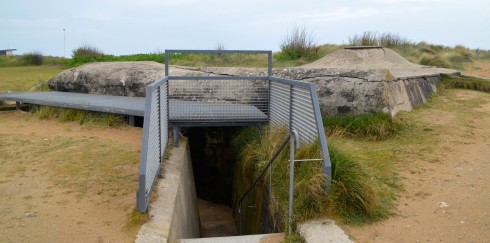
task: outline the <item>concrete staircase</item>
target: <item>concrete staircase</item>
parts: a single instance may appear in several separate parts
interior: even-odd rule
[[[184,243],[261,243],[259,242],[273,243],[280,242],[284,240],[284,236],[281,232],[277,234],[268,234],[248,235],[240,236],[218,237],[203,238],[191,239],[182,239],[177,242]]]

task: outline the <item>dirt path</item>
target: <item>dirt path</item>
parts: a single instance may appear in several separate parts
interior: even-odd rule
[[[403,179],[404,189],[398,200],[397,215],[384,221],[372,225],[361,227],[346,227],[347,232],[357,242],[490,242],[490,94],[465,90],[448,90],[446,94],[436,99],[439,100],[429,108],[417,111],[416,121],[431,129],[434,136],[434,142],[438,144],[433,154],[427,155],[420,153],[415,160],[408,163],[400,174]]]
[[[0,207],[0,242],[131,242],[135,236],[135,229],[126,224],[135,205],[135,194],[137,186],[139,149],[141,142],[141,129],[124,126],[120,128],[82,128],[78,123],[61,123],[55,120],[44,121],[33,118],[29,115],[15,112],[0,112]]]

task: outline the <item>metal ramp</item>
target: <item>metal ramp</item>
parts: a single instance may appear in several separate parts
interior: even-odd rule
[[[186,101],[184,100],[168,99],[169,113],[169,125],[182,127],[199,126],[247,126],[256,124],[267,123],[268,119],[267,115],[252,105],[221,103],[212,103],[200,101]],[[100,112],[143,117],[145,110],[145,98],[139,97],[132,97],[90,94],[63,92],[35,92],[31,93],[0,93],[0,101],[12,101],[24,103],[93,111]]]

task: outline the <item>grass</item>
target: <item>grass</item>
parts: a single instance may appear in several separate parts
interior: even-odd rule
[[[323,117],[323,123],[328,135],[340,132],[351,137],[361,137],[376,140],[384,140],[395,135],[401,131],[406,127],[406,124],[398,118],[392,119],[390,115],[385,113],[379,112],[379,113],[356,116],[328,117]]]
[[[57,136],[50,138],[44,138],[36,136],[15,134],[17,135],[6,135],[2,136],[2,146],[0,147],[1,157],[9,160],[15,160],[17,165],[23,165],[27,162],[36,161],[41,161],[46,164],[51,178],[56,185],[72,190],[75,194],[78,200],[83,200],[87,193],[95,194],[98,191],[102,191],[116,202],[118,196],[132,194],[136,191],[138,177],[137,176],[137,164],[139,160],[139,154],[137,150],[125,149],[118,144],[113,142],[109,142],[96,138],[81,137],[77,138],[71,138],[64,136]],[[14,169],[13,173],[20,173],[18,169]],[[12,167],[5,166],[5,170],[10,170]]]
[[[88,127],[100,126],[107,127],[116,127],[124,124],[124,120],[123,116],[116,114],[100,113],[83,110],[74,109],[60,108],[48,106],[35,106],[31,111],[32,115],[40,119],[57,119],[63,122],[77,122],[81,125]]]
[[[445,90],[443,89],[452,88],[458,88],[467,89],[485,92],[490,93],[490,80],[467,76],[455,76],[443,75],[441,82],[441,84],[438,90],[441,90],[438,92],[442,92]]]
[[[397,185],[395,176],[389,177],[385,175],[391,173],[391,168],[388,161],[376,161],[386,166],[379,167],[375,166],[371,167],[361,159],[351,156],[338,148],[336,143],[330,140],[330,156],[332,163],[332,188],[328,196],[325,191],[326,184],[322,164],[317,162],[305,163],[296,163],[295,168],[295,191],[294,218],[295,222],[305,221],[309,219],[328,216],[342,219],[344,222],[359,223],[371,222],[389,216],[392,209],[395,196],[393,188]],[[250,183],[258,174],[286,136],[285,129],[276,129],[272,130],[266,129],[262,138],[252,134],[257,133],[248,129],[241,132],[234,142],[235,146],[240,145],[239,160],[237,167],[241,170],[243,178]],[[287,222],[288,188],[289,175],[288,150],[287,147],[281,154],[273,166],[273,175],[272,180],[273,196],[278,201],[270,207],[274,215],[281,220],[285,226]],[[303,159],[320,158],[319,142],[303,147],[296,152],[296,159]]]
[[[0,92],[26,92],[39,85],[40,83],[45,82],[66,69],[66,68],[62,66],[45,65],[41,66],[31,66],[9,67],[0,67]]]

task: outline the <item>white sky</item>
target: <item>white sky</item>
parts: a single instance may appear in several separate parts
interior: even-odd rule
[[[58,0],[3,0],[0,16],[0,49],[15,48],[19,54],[35,50],[41,51],[45,55],[62,56],[64,52],[63,43],[63,28],[66,28],[66,56],[71,56],[71,51],[83,44],[90,44],[97,47],[105,53],[114,55],[157,52],[166,49],[215,49],[218,42],[224,43],[226,49],[256,49],[277,51],[281,42],[288,30],[296,26],[305,26],[312,34],[317,44],[331,43],[338,44],[347,43],[349,37],[366,31],[395,33],[414,42],[425,41],[430,43],[451,46],[461,44],[471,48],[490,49],[490,1],[486,0],[299,0],[231,0],[227,1],[209,0],[88,0],[80,1]]]

